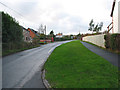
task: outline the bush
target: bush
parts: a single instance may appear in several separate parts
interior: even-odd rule
[[[120,34],[110,34],[112,35],[108,34],[104,36],[105,42],[105,47],[108,49],[116,50],[120,51]]]
[[[110,48],[110,35],[108,34],[106,35],[104,35],[105,42],[105,46],[107,49]]]
[[[23,40],[23,30],[21,26],[19,24],[14,18],[9,15],[4,13],[3,11],[2,14],[2,42],[4,43],[17,42],[22,42]]]
[[[2,13],[2,47],[3,55],[5,55],[15,52],[26,49],[32,48],[40,45],[38,43],[40,39],[36,37],[36,39],[35,37],[32,43],[30,43],[24,42],[23,37],[23,29],[15,19],[9,15],[3,12]]]

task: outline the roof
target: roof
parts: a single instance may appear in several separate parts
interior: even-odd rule
[[[21,26],[23,29],[29,32],[28,29],[27,29],[22,26]]]
[[[116,0],[113,1],[113,2],[111,14],[110,16],[112,17],[113,15],[115,5],[116,1]]]
[[[36,36],[41,36],[37,33],[38,32],[34,30],[29,28]]]
[[[62,33],[57,33],[59,34],[55,34],[58,36],[62,36]]]

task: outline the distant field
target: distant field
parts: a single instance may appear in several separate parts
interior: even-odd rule
[[[111,64],[106,60],[92,52],[82,45],[83,44],[79,42],[81,41],[73,41],[68,43],[67,43],[60,46],[56,48],[50,56],[45,64],[44,68],[46,69],[46,78],[49,82],[52,87],[55,88],[118,88],[118,71],[117,67],[116,67]]]

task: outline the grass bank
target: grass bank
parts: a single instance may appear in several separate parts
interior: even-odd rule
[[[50,56],[45,64],[44,68],[46,69],[46,78],[49,82],[52,87],[55,88],[117,88],[118,86],[118,71],[117,67],[116,67],[111,64],[106,60],[92,52],[82,45],[83,44],[79,42],[81,41],[74,41],[67,43],[60,46],[56,48]]]
[[[17,49],[7,50],[4,51],[3,49],[2,54],[3,57],[8,55],[16,53],[22,51],[34,48],[41,46],[39,45],[35,45],[37,46],[33,46],[24,48]]]

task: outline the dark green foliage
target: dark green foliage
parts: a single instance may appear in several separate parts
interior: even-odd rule
[[[105,47],[109,49],[116,50],[120,51],[120,34],[110,34],[112,35],[108,34],[104,36],[105,42]]]
[[[45,39],[46,35],[45,37],[45,34],[40,34],[40,39]]]
[[[103,26],[103,22],[100,22],[100,25],[99,22],[96,26],[94,23],[93,19],[92,19],[89,24],[89,29],[87,30],[92,31],[98,33],[100,32],[98,31],[101,31]]]
[[[4,13],[3,11],[2,13],[2,39],[3,43],[16,42],[14,43],[18,42],[22,42],[23,38],[23,36],[22,31],[23,33],[22,28],[16,20],[9,15]]]
[[[89,26],[90,26],[88,30],[91,31],[93,31],[94,27],[93,19],[92,19],[89,24]]]
[[[61,41],[72,40],[71,38],[66,36],[67,37],[59,38],[55,38],[55,41]]]
[[[3,43],[2,46],[3,44],[2,51],[3,49],[2,56],[4,56],[14,53],[25,50],[30,49],[35,47],[39,47],[41,45],[36,44],[38,45],[34,45],[34,43],[29,43],[23,42],[21,43],[17,42],[19,43],[14,43],[10,42],[12,43]]]
[[[117,34],[112,34],[110,37],[110,45],[111,49],[115,50],[116,48],[117,50],[116,38],[117,38]]]
[[[110,42],[109,38],[110,40],[109,35],[104,35],[105,42],[105,46],[107,49],[110,48],[110,43],[108,42]]]
[[[9,15],[4,13],[5,12],[1,12],[2,14],[2,49],[3,53],[2,51],[3,56],[13,53],[23,50],[31,48],[37,46],[39,46],[37,42],[39,40],[37,39],[36,39],[32,42],[34,43],[27,43],[23,41],[23,30],[22,26],[20,26],[18,22],[13,18]]]
[[[53,29],[50,33],[50,35],[54,35],[54,32]]]

